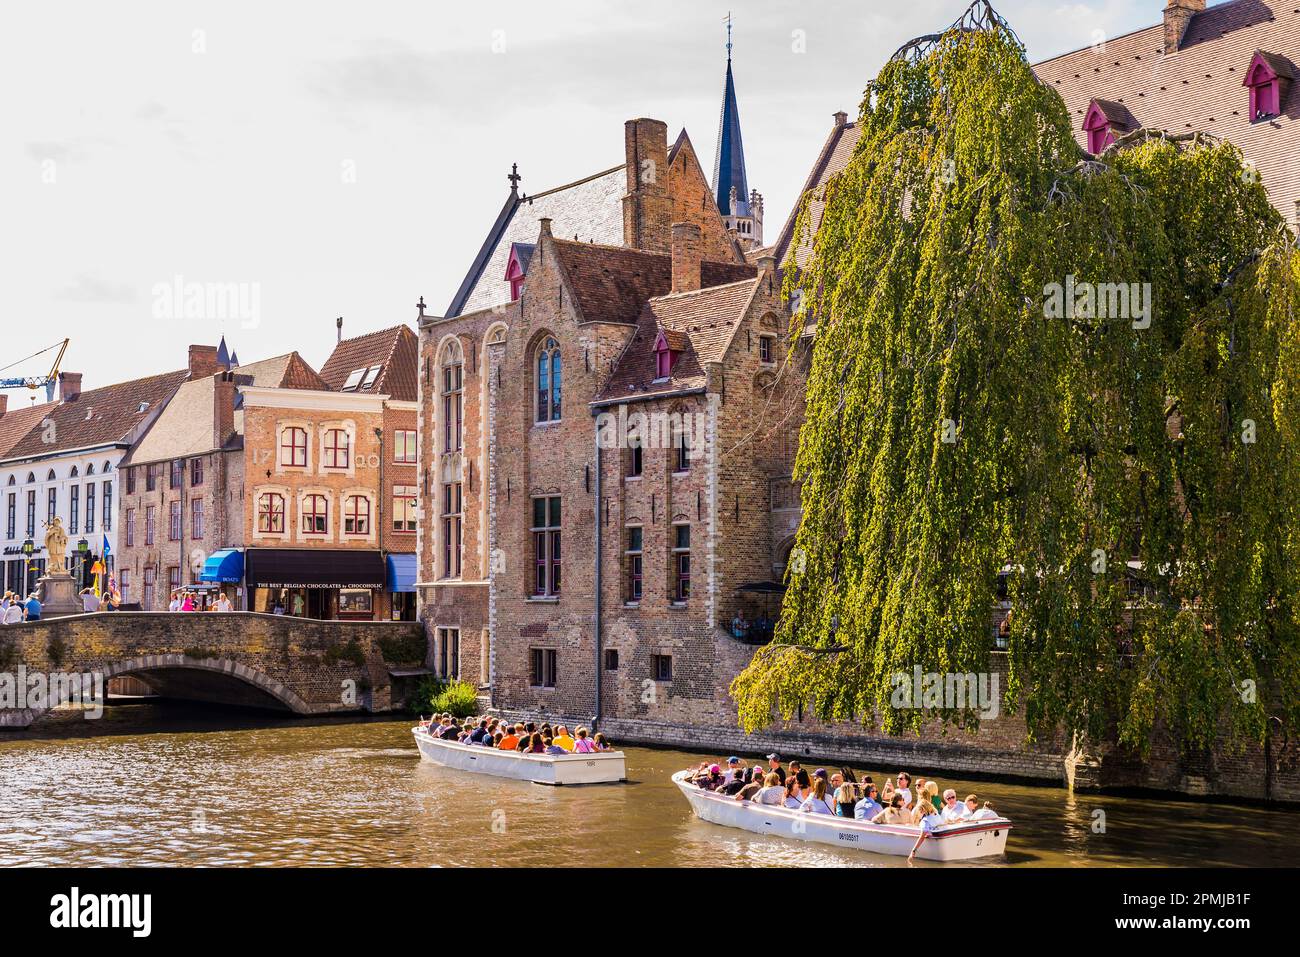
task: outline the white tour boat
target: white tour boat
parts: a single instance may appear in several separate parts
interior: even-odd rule
[[[442,766],[473,772],[549,785],[565,785],[615,783],[626,781],[625,757],[621,750],[583,754],[548,755],[506,751],[434,738],[422,727],[416,726],[412,731],[422,757]]]
[[[883,854],[908,856],[920,833],[918,827],[878,824],[835,816],[802,812],[780,806],[763,805],[703,790],[689,782],[690,770],[676,773],[672,779],[689,801],[696,816],[704,821],[754,832],[863,850]],[[917,852],[919,858],[938,861],[957,861],[1004,854],[1011,822],[1004,817],[939,827],[933,831]]]

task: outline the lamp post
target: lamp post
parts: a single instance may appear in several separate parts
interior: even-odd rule
[[[30,581],[32,571],[31,566],[32,557],[35,547],[33,540],[29,537],[24,542],[22,546],[22,553],[24,557],[24,565],[23,584],[24,598],[32,591],[34,586]]]
[[[79,561],[78,570],[79,587],[85,587],[85,576],[86,558],[89,548],[89,544],[83,536],[79,541],[76,548]]]

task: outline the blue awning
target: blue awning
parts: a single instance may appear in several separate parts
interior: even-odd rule
[[[387,587],[390,592],[415,592],[415,586],[417,566],[415,553],[388,553],[387,558]]]
[[[207,582],[240,583],[243,579],[244,565],[243,551],[234,549],[223,549],[215,552],[205,560],[200,580]]]

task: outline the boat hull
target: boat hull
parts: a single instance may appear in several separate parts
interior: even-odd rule
[[[442,766],[478,773],[548,785],[570,785],[616,783],[627,780],[624,754],[618,751],[587,754],[545,755],[517,753],[435,739],[417,726],[412,732],[422,757]]]
[[[672,778],[689,802],[695,815],[703,821],[759,833],[891,855],[908,856],[919,834],[919,828],[878,824],[821,814],[813,814],[721,796],[698,788],[686,780],[690,772],[680,772]],[[1004,853],[1011,822],[1004,818],[945,826],[935,830],[916,853],[918,858],[936,861],[961,861],[1000,855]]]

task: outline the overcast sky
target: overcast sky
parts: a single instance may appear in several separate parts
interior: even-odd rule
[[[72,340],[63,369],[85,373],[85,388],[183,367],[187,344],[226,337],[244,363],[296,349],[319,368],[333,344],[336,315],[351,335],[413,319],[419,295],[437,315],[444,311],[506,195],[509,166],[518,162],[525,192],[537,192],[621,163],[623,120],[644,115],[666,120],[672,137],[685,126],[711,175],[725,62],[725,15],[734,15],[734,66],[750,186],[765,194],[768,241],[782,225],[838,109],[856,116],[862,89],[899,44],[953,22],[968,0],[868,0],[632,2],[312,2],[52,2],[10,7],[0,39],[0,78],[5,95],[0,151],[0,270],[3,277],[2,367],[67,335]],[[1097,0],[1087,3],[1005,0],[997,5],[1037,60],[1159,21],[1164,0]],[[258,296],[256,320],[158,314],[156,286],[185,283],[243,283]],[[0,374],[42,374],[42,359]],[[10,403],[27,403],[25,393],[10,391]]]

